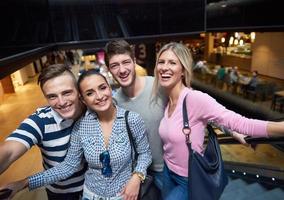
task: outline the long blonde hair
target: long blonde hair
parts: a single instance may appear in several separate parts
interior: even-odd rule
[[[182,81],[183,83],[186,87],[190,87],[192,76],[192,61],[193,63],[192,55],[189,49],[184,45],[180,43],[172,42],[163,46],[160,50],[157,55],[155,67],[154,72],[155,77],[152,94],[154,95],[154,96],[158,94],[159,86],[158,78],[158,74],[157,69],[158,61],[162,53],[168,50],[171,50],[177,57],[182,65],[184,72],[184,76]]]

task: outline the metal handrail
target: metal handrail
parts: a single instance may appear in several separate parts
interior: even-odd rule
[[[246,137],[245,140],[248,144],[284,144],[284,137],[278,137],[264,138],[262,137],[260,138]],[[225,136],[222,134],[223,135],[218,136],[218,140],[219,144],[223,145],[226,144],[240,144],[240,142],[230,136]]]

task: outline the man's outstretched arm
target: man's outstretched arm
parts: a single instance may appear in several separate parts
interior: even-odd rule
[[[0,174],[1,174],[15,161],[19,158],[26,152],[28,151],[28,148],[23,144],[19,142],[15,141],[4,141],[4,142],[0,144]]]

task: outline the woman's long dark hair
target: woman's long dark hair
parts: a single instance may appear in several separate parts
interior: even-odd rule
[[[103,75],[95,69],[90,69],[88,70],[83,72],[79,77],[77,83],[77,85],[79,89],[79,90],[81,94],[81,90],[80,85],[83,80],[87,77],[93,75],[98,75],[102,77],[108,85],[109,85],[109,84],[105,76]]]

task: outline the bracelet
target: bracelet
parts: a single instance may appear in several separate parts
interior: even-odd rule
[[[142,184],[143,182],[144,184],[145,179],[145,175],[143,173],[139,172],[133,172],[132,175],[136,174],[139,178]]]

